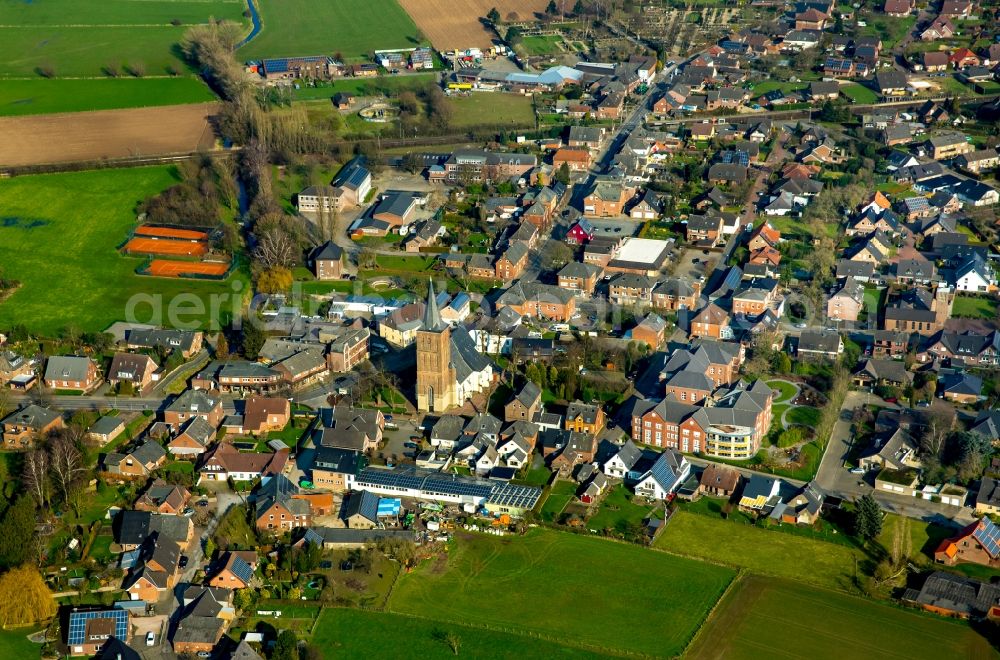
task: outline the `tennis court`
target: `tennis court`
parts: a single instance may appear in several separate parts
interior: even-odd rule
[[[166,277],[180,277],[186,275],[196,275],[222,277],[229,271],[229,263],[213,262],[192,262],[155,259],[149,264],[147,275]]]
[[[150,238],[134,237],[125,244],[125,251],[130,253],[153,254],[181,256],[201,256],[207,252],[207,244],[203,242],[195,242],[184,240],[178,240]]]
[[[148,236],[181,240],[196,241],[206,241],[209,235],[205,232],[196,230],[177,229],[168,227],[144,225],[135,230],[135,234],[139,236]]]

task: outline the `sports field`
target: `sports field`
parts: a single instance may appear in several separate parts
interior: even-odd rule
[[[167,277],[177,277],[198,275],[214,277],[219,277],[225,274],[230,264],[218,262],[196,262],[153,259],[149,265],[148,274],[152,276]]]
[[[809,582],[830,588],[849,589],[856,556],[862,558],[861,553],[845,545],[805,537],[782,531],[761,529],[744,523],[713,518],[707,515],[678,511],[672,517],[666,529],[656,541],[655,547],[694,557],[704,558],[759,573]]]
[[[535,115],[532,103],[532,97],[515,94],[485,93],[473,93],[468,96],[455,96],[448,100],[453,109],[451,125],[456,128],[479,126],[486,127],[496,127],[500,129],[527,128],[535,128]]]
[[[395,0],[256,0],[262,24],[261,32],[237,52],[238,59],[250,59],[299,55],[332,55],[339,53],[348,61],[371,61],[373,50],[415,47],[418,43],[416,39],[417,27]]]
[[[846,658],[878,658],[908,660],[915,658],[997,658],[998,654],[985,639],[965,624],[928,614],[900,609],[857,597],[782,580],[747,575],[734,584],[699,634],[686,657],[695,660],[755,660],[759,658],[809,658],[815,660],[840,660]]]
[[[124,319],[127,302],[139,293],[159,299],[162,323],[169,322],[169,305],[179,293],[194,293],[194,299],[207,307],[208,294],[233,293],[231,283],[149,278],[134,273],[144,258],[122,256],[116,248],[126,238],[135,221],[135,209],[140,200],[175,183],[172,167],[117,169],[18,177],[0,181],[0,253],[5,276],[22,281],[22,286],[0,305],[0,329],[22,322],[37,332],[53,336],[69,324],[85,331],[101,331],[114,321]],[[136,317],[151,318],[150,303],[137,306]],[[222,309],[227,316],[231,310],[231,297],[227,297]],[[202,323],[208,312],[191,315]]]
[[[200,79],[190,75],[176,77],[144,78],[40,79],[0,80],[0,116],[11,116],[144,107],[154,105],[172,105],[204,102],[214,100],[214,95]]]
[[[124,248],[125,252],[129,253],[180,256],[200,256],[206,253],[207,247],[206,243],[189,241],[136,237],[128,241]]]
[[[442,623],[421,618],[367,610],[327,608],[320,616],[312,642],[323,650],[325,659],[333,660],[337,658],[454,658],[455,654],[446,642],[445,635],[451,633],[459,639],[459,657],[508,659],[513,660],[549,660],[553,658],[599,658],[604,656],[554,642],[516,634],[510,634],[462,624]]]
[[[401,577],[388,603],[391,611],[428,617],[438,621],[487,625],[495,629],[540,635],[556,642],[582,645],[597,652],[632,653],[671,657],[681,652],[735,574],[731,569],[650,551],[641,547],[538,528],[521,537],[497,537],[475,534],[459,534],[446,561],[425,563],[413,572]]]

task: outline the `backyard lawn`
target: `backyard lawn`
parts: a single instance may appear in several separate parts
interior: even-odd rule
[[[847,97],[853,102],[859,104],[873,104],[877,102],[878,98],[877,94],[872,90],[857,83],[840,86],[840,93]]]
[[[786,402],[795,396],[797,390],[795,386],[788,382],[779,380],[766,381],[766,385],[775,390],[780,390],[780,395],[774,399],[774,403]]]
[[[731,569],[596,538],[537,528],[518,538],[458,533],[445,564],[431,560],[400,578],[388,604],[391,611],[428,617],[437,621],[487,625],[504,630],[513,630],[610,654],[631,653],[671,657],[680,653],[735,575]],[[636,625],[635,615],[640,612],[648,625]]]
[[[569,502],[574,498],[577,486],[574,482],[570,481],[560,480],[553,484],[549,495],[542,506],[540,513],[543,520],[547,522],[552,522],[557,520],[559,515]]]
[[[515,94],[473,93],[468,96],[456,96],[448,99],[453,110],[452,127],[459,128],[478,126],[490,126],[502,129],[519,128],[533,128],[535,124],[535,116],[531,97]]]
[[[121,255],[117,249],[134,225],[136,204],[176,182],[176,173],[172,167],[151,167],[23,176],[0,181],[0,246],[5,276],[22,282],[21,286],[0,305],[0,328],[23,322],[32,331],[51,336],[70,324],[83,331],[101,331],[114,321],[123,320],[131,303],[136,321],[165,325],[191,324],[204,327],[210,308],[209,294],[221,294],[223,322],[228,320],[233,299],[231,282],[219,282],[143,277],[134,272],[145,260]]]
[[[968,624],[929,614],[905,610],[858,597],[786,581],[756,576],[744,576],[732,587],[708,621],[685,657],[694,659],[725,658],[729,660],[751,660],[763,657],[809,658],[816,660],[839,660],[843,658],[880,658],[906,660],[913,658],[994,658],[998,655],[985,638],[974,632]],[[782,612],[780,625],[776,625],[775,615]]]
[[[995,320],[998,316],[998,302],[990,298],[958,295],[955,299],[953,307],[953,317],[976,318],[990,320]]]
[[[292,90],[292,96],[296,100],[332,99],[333,95],[339,92],[351,93],[358,96],[375,95],[385,95],[398,92],[406,89],[417,90],[435,82],[436,74],[431,73],[401,76],[391,75],[368,78],[346,78],[333,81],[327,84],[317,84],[317,86],[304,86]]]
[[[820,411],[816,408],[805,406],[796,406],[789,411],[786,416],[786,421],[790,424],[796,424],[811,427],[815,427],[819,423]]]
[[[648,518],[657,507],[632,503],[632,494],[624,485],[618,484],[601,503],[598,513],[587,521],[587,527],[598,531],[606,529],[619,530],[630,524],[641,524],[644,519]]]
[[[744,523],[724,520],[681,510],[673,515],[666,529],[656,541],[655,547],[689,556],[702,558],[746,569],[751,572],[803,581],[834,589],[849,589],[855,558],[864,558],[861,553],[846,546],[772,530],[761,529]]]
[[[239,60],[269,57],[284,57],[298,55],[334,55],[339,52],[347,62],[370,61],[373,51],[414,47],[418,45],[416,25],[395,0],[340,0],[336,2],[316,2],[312,0],[256,0],[263,26],[260,34],[236,52]]]
[[[529,55],[538,55],[536,56],[555,54],[561,52],[558,44],[562,41],[562,37],[557,35],[533,35],[523,37],[520,44]]]
[[[0,629],[0,657],[7,658],[38,658],[41,654],[41,646],[30,641],[27,636],[37,631],[37,628],[31,626],[24,628],[17,628],[8,630]]]

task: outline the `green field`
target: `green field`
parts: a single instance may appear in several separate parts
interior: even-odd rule
[[[547,522],[552,522],[556,521],[559,515],[570,501],[574,498],[577,487],[574,482],[563,480],[557,480],[553,484],[549,495],[543,504],[540,513],[543,520]]]
[[[240,21],[246,5],[240,0],[110,0],[83,2],[67,0],[44,0],[37,2],[3,2],[0,6],[0,62],[0,76],[36,76],[38,67],[51,67],[57,76],[102,76],[105,65],[143,64],[147,75],[164,75],[170,66],[185,69],[174,48],[190,24],[207,22],[210,17]]]
[[[70,79],[64,80],[39,78],[0,81],[0,116],[4,116],[72,112],[205,102],[214,100],[215,96],[201,80],[192,76],[181,76],[174,78],[130,78]]]
[[[416,25],[395,0],[342,0],[318,3],[313,0],[258,0],[257,4],[263,27],[258,36],[238,51],[237,56],[243,59],[300,55],[334,55],[339,52],[347,61],[372,61],[373,50],[411,48],[418,45]]]
[[[478,126],[496,127],[500,129],[523,128],[533,128],[535,124],[535,116],[531,97],[517,94],[495,93],[473,93],[469,96],[452,97],[450,103],[454,109],[451,126],[455,128]]]
[[[955,298],[952,315],[956,317],[988,319],[996,319],[998,314],[998,304],[995,300],[988,298],[959,295]]]
[[[933,615],[900,609],[857,597],[775,579],[747,575],[734,584],[696,639],[686,657],[693,659],[753,660],[764,657],[809,658],[816,660],[840,660],[844,658],[880,658],[906,660],[913,658],[996,658],[997,654],[987,641],[965,624]]]
[[[487,625],[499,630],[536,635],[567,644],[578,644],[595,651],[668,656],[679,655],[735,574],[723,567],[649,551],[641,547],[537,528],[521,538],[503,538],[474,534],[460,534],[450,549],[447,561],[430,561],[400,579],[388,603],[391,611],[428,617],[440,621]]]
[[[404,75],[389,75],[370,78],[347,78],[334,81],[329,84],[314,86],[305,86],[292,91],[293,99],[301,100],[332,99],[333,95],[339,92],[351,93],[358,96],[371,95],[389,95],[408,89],[415,90],[423,88],[435,81],[437,74],[431,73]]]
[[[452,623],[442,623],[398,614],[350,609],[326,609],[322,612],[312,642],[323,649],[325,658],[358,658],[367,657],[390,658],[454,658],[455,654],[448,645],[443,636],[448,633],[456,635],[460,641],[459,655],[467,657],[508,658],[512,660],[547,660],[551,658],[600,658],[598,654],[540,639],[517,634],[509,634],[472,626]]]
[[[587,528],[598,531],[609,529],[620,531],[629,524],[640,524],[654,512],[657,507],[637,504],[632,501],[632,493],[622,484],[618,484],[606,497],[601,503],[598,512],[587,521]],[[659,512],[658,517],[663,518],[663,513]]]
[[[819,422],[820,415],[820,411],[816,408],[805,406],[796,406],[786,416],[786,421],[790,424],[797,424],[812,428],[816,426]]]
[[[520,45],[528,54],[537,56],[555,54],[561,52],[558,44],[562,41],[562,37],[555,35],[547,35],[543,36],[527,36],[523,37]]]
[[[143,293],[162,301],[162,323],[168,323],[170,301],[179,306],[184,299],[176,299],[177,294],[190,293],[189,300],[207,307],[208,294],[233,294],[231,283],[142,277],[133,273],[144,259],[121,256],[117,249],[135,223],[135,208],[140,201],[176,182],[173,168],[157,167],[26,176],[0,181],[0,250],[5,276],[21,281],[22,286],[0,305],[0,329],[22,322],[38,333],[53,335],[69,324],[85,331],[101,331],[114,321],[124,319],[128,300]],[[148,303],[136,307],[137,320],[152,319]],[[204,324],[207,312],[184,316]],[[224,315],[232,306],[222,305]]]
[[[792,399],[795,395],[797,391],[796,387],[787,381],[778,380],[766,381],[767,386],[775,390],[780,390],[780,395],[775,398],[775,403],[780,402],[786,402]]]
[[[6,630],[0,629],[0,657],[9,658],[39,658],[41,654],[42,645],[36,644],[27,639],[28,635],[37,631],[36,628],[31,627]]]
[[[857,104],[875,104],[879,98],[875,92],[868,88],[856,83],[851,84],[840,87],[840,93],[847,97]]]
[[[678,511],[672,517],[666,529],[656,541],[656,547],[689,556],[702,558],[746,569],[756,573],[809,582],[830,588],[849,589],[855,558],[862,558],[861,554],[846,546],[781,532],[763,529],[738,522],[715,519],[702,515]]]

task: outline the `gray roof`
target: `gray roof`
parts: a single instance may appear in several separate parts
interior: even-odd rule
[[[189,389],[182,393],[179,397],[166,407],[167,411],[175,412],[194,413],[207,413],[214,409],[219,403],[219,400],[210,396],[206,391]]]
[[[88,430],[88,432],[95,435],[108,435],[124,425],[123,419],[117,416],[109,415],[99,418]]]
[[[45,380],[76,381],[86,381],[89,368],[92,362],[89,357],[79,356],[53,356],[48,359],[44,376]]]
[[[451,333],[450,350],[451,366],[456,369],[456,376],[459,382],[464,381],[471,373],[483,371],[492,365],[491,360],[478,351],[475,341],[465,328],[457,328]]]
[[[442,330],[445,326],[441,318],[434,292],[433,280],[429,280],[428,294],[423,317],[423,329],[426,331],[432,331],[436,332]]]
[[[6,416],[3,420],[3,424],[8,424],[28,427],[36,430],[41,429],[60,417],[59,413],[47,409],[34,404],[29,405]]]

